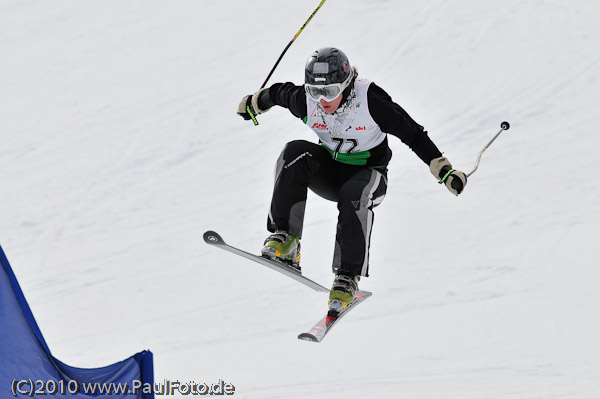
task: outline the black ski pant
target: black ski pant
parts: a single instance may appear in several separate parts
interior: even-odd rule
[[[274,190],[267,226],[269,231],[284,230],[291,234],[301,238],[308,189],[326,199],[337,202],[337,207],[339,211],[332,272],[340,274],[368,276],[368,268],[370,237],[374,218],[373,208],[382,202],[387,188],[387,169],[374,169],[369,167],[349,165],[333,160],[329,152],[320,145],[302,140],[288,142],[277,161]]]

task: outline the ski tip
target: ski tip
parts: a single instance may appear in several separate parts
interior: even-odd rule
[[[205,242],[209,244],[214,245],[225,244],[225,243],[221,236],[217,233],[209,230],[204,233],[203,237]]]
[[[320,342],[313,334],[307,333],[302,333],[298,335],[298,339],[313,342]]]

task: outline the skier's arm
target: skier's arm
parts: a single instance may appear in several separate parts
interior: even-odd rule
[[[267,89],[260,92],[258,99],[258,104],[261,109],[268,109],[276,105],[286,108],[295,116],[301,119],[307,116],[307,107],[305,90],[303,86],[297,86],[290,82],[285,83],[278,83],[274,84]]]
[[[369,111],[375,122],[379,125],[383,132],[396,136],[414,152],[422,160],[429,165],[433,159],[443,156],[441,152],[429,137],[423,127],[414,121],[402,107],[392,101],[391,97],[381,88],[372,82],[369,87],[367,95],[369,107]]]
[[[367,92],[370,114],[383,131],[399,138],[415,152],[420,159],[430,166],[430,171],[440,183],[444,183],[452,194],[457,195],[463,191],[467,181],[467,177],[463,172],[452,169],[451,163],[442,154],[429,137],[423,127],[415,122],[404,109],[392,101],[391,97],[382,89],[372,82]]]

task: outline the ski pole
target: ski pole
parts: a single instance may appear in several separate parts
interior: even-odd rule
[[[468,177],[472,175],[478,168],[480,161],[482,155],[487,149],[496,139],[504,130],[508,130],[510,128],[510,124],[505,121],[501,123],[501,128],[499,132],[492,138],[480,152],[476,161],[476,163],[474,169],[466,175]]]
[[[287,45],[279,57],[262,85],[259,89],[263,89],[279,64],[285,54],[290,47],[300,34],[305,28],[319,10],[325,2],[327,0],[322,0],[317,7],[306,21],[292,39]],[[248,105],[246,111],[250,114],[255,126],[259,124],[256,118],[251,111]]]

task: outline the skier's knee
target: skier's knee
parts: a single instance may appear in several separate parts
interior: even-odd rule
[[[295,140],[287,143],[282,152],[282,158],[285,162],[285,166],[286,168],[300,161],[304,161],[309,158],[312,158],[312,151],[313,143],[308,142],[303,140]]]
[[[282,152],[286,158],[286,159],[290,156],[294,157],[300,154],[309,150],[311,143],[304,140],[293,140],[295,141],[288,142],[285,146]]]
[[[338,202],[340,206],[349,206],[357,210],[364,206],[366,203],[366,198],[363,198],[361,191],[350,185],[345,185],[340,188],[339,194],[339,198]]]

